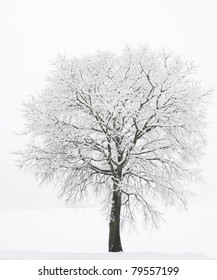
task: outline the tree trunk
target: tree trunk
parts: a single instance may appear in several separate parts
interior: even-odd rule
[[[109,228],[109,252],[118,252],[123,251],[121,243],[120,234],[120,223],[121,203],[121,192],[117,190],[117,186],[114,185],[113,195],[112,199],[112,203],[110,219]]]

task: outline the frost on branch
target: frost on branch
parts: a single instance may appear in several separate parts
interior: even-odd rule
[[[203,132],[206,109],[206,103],[209,92],[203,91],[195,78],[195,70],[192,63],[184,62],[172,54],[164,52],[154,53],[147,48],[133,49],[126,48],[120,56],[109,52],[100,52],[92,56],[70,59],[60,56],[53,62],[46,89],[38,96],[28,101],[25,105],[26,128],[30,135],[30,142],[20,156],[20,165],[30,170],[43,181],[50,180],[57,180],[62,196],[68,201],[76,201],[81,199],[90,191],[101,194],[105,202],[111,203],[113,191],[117,192],[121,198],[122,220],[128,218],[133,220],[137,211],[143,211],[147,219],[157,223],[160,213],[152,206],[153,199],[159,199],[169,205],[173,205],[179,202],[186,204],[185,189],[189,180],[194,179],[195,174],[194,170],[204,143]]]

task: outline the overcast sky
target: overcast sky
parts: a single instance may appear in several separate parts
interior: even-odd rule
[[[119,51],[127,45],[135,47],[140,45],[149,44],[151,48],[158,49],[166,48],[186,58],[193,58],[198,66],[199,76],[203,83],[204,87],[212,87],[217,90],[217,35],[216,31],[217,21],[216,13],[217,7],[216,1],[206,0],[184,0],[180,1],[168,0],[72,0],[0,0],[0,127],[1,131],[0,144],[0,173],[0,209],[47,208],[64,207],[63,202],[57,200],[55,191],[50,187],[38,188],[38,184],[32,175],[20,172],[15,165],[12,152],[23,147],[24,139],[14,135],[14,131],[21,131],[25,120],[22,118],[21,105],[28,96],[43,88],[46,75],[49,70],[49,62],[59,53],[70,56],[78,56],[106,49],[114,51]],[[217,147],[217,99],[215,90],[212,103],[209,111],[208,144],[202,164],[204,172],[205,185],[193,188],[197,196],[189,202],[200,207],[217,205],[216,169]]]

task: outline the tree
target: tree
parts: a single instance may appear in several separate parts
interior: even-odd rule
[[[84,198],[89,192],[100,193],[110,210],[109,227],[109,251],[114,252],[122,251],[122,247],[120,235],[120,223],[126,220],[134,221],[137,212],[143,211],[145,219],[157,224],[160,216],[158,210],[152,205],[155,199],[159,198],[167,204],[173,205],[177,203],[186,204],[186,192],[184,186],[198,174],[195,170],[195,165],[200,157],[204,141],[203,132],[206,109],[206,103],[209,92],[202,90],[200,84],[195,78],[195,68],[191,62],[185,62],[171,53],[163,52],[153,52],[146,47],[136,49],[126,48],[120,56],[109,52],[100,52],[95,55],[70,59],[60,56],[52,63],[52,70],[47,80],[47,86],[40,94],[25,103],[26,130],[30,135],[30,140],[25,150],[20,153],[20,166],[30,170],[43,181],[54,180],[58,182],[61,194],[67,201],[78,201]]]

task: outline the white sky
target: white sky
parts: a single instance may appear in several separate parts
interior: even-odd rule
[[[63,203],[57,200],[55,191],[51,188],[38,188],[37,183],[31,174],[24,174],[17,170],[11,153],[22,147],[23,139],[14,135],[13,132],[21,130],[24,122],[21,111],[21,103],[31,94],[42,89],[46,75],[49,69],[49,61],[55,58],[58,53],[64,53],[70,56],[86,54],[105,49],[119,51],[128,44],[135,47],[147,43],[154,49],[167,48],[185,57],[193,58],[199,67],[200,77],[205,86],[211,86],[217,90],[217,41],[216,34],[217,19],[216,15],[217,5],[215,0],[184,0],[180,1],[168,0],[51,0],[0,0],[0,129],[1,133],[0,142],[0,168],[1,172],[0,181],[0,209],[45,208],[63,207]],[[190,202],[200,207],[217,206],[216,167],[217,150],[216,146],[217,132],[217,103],[216,92],[214,92],[213,105],[210,109],[209,116],[210,125],[208,130],[209,140],[207,152],[202,165],[204,169],[205,185],[193,190],[199,195]]]

